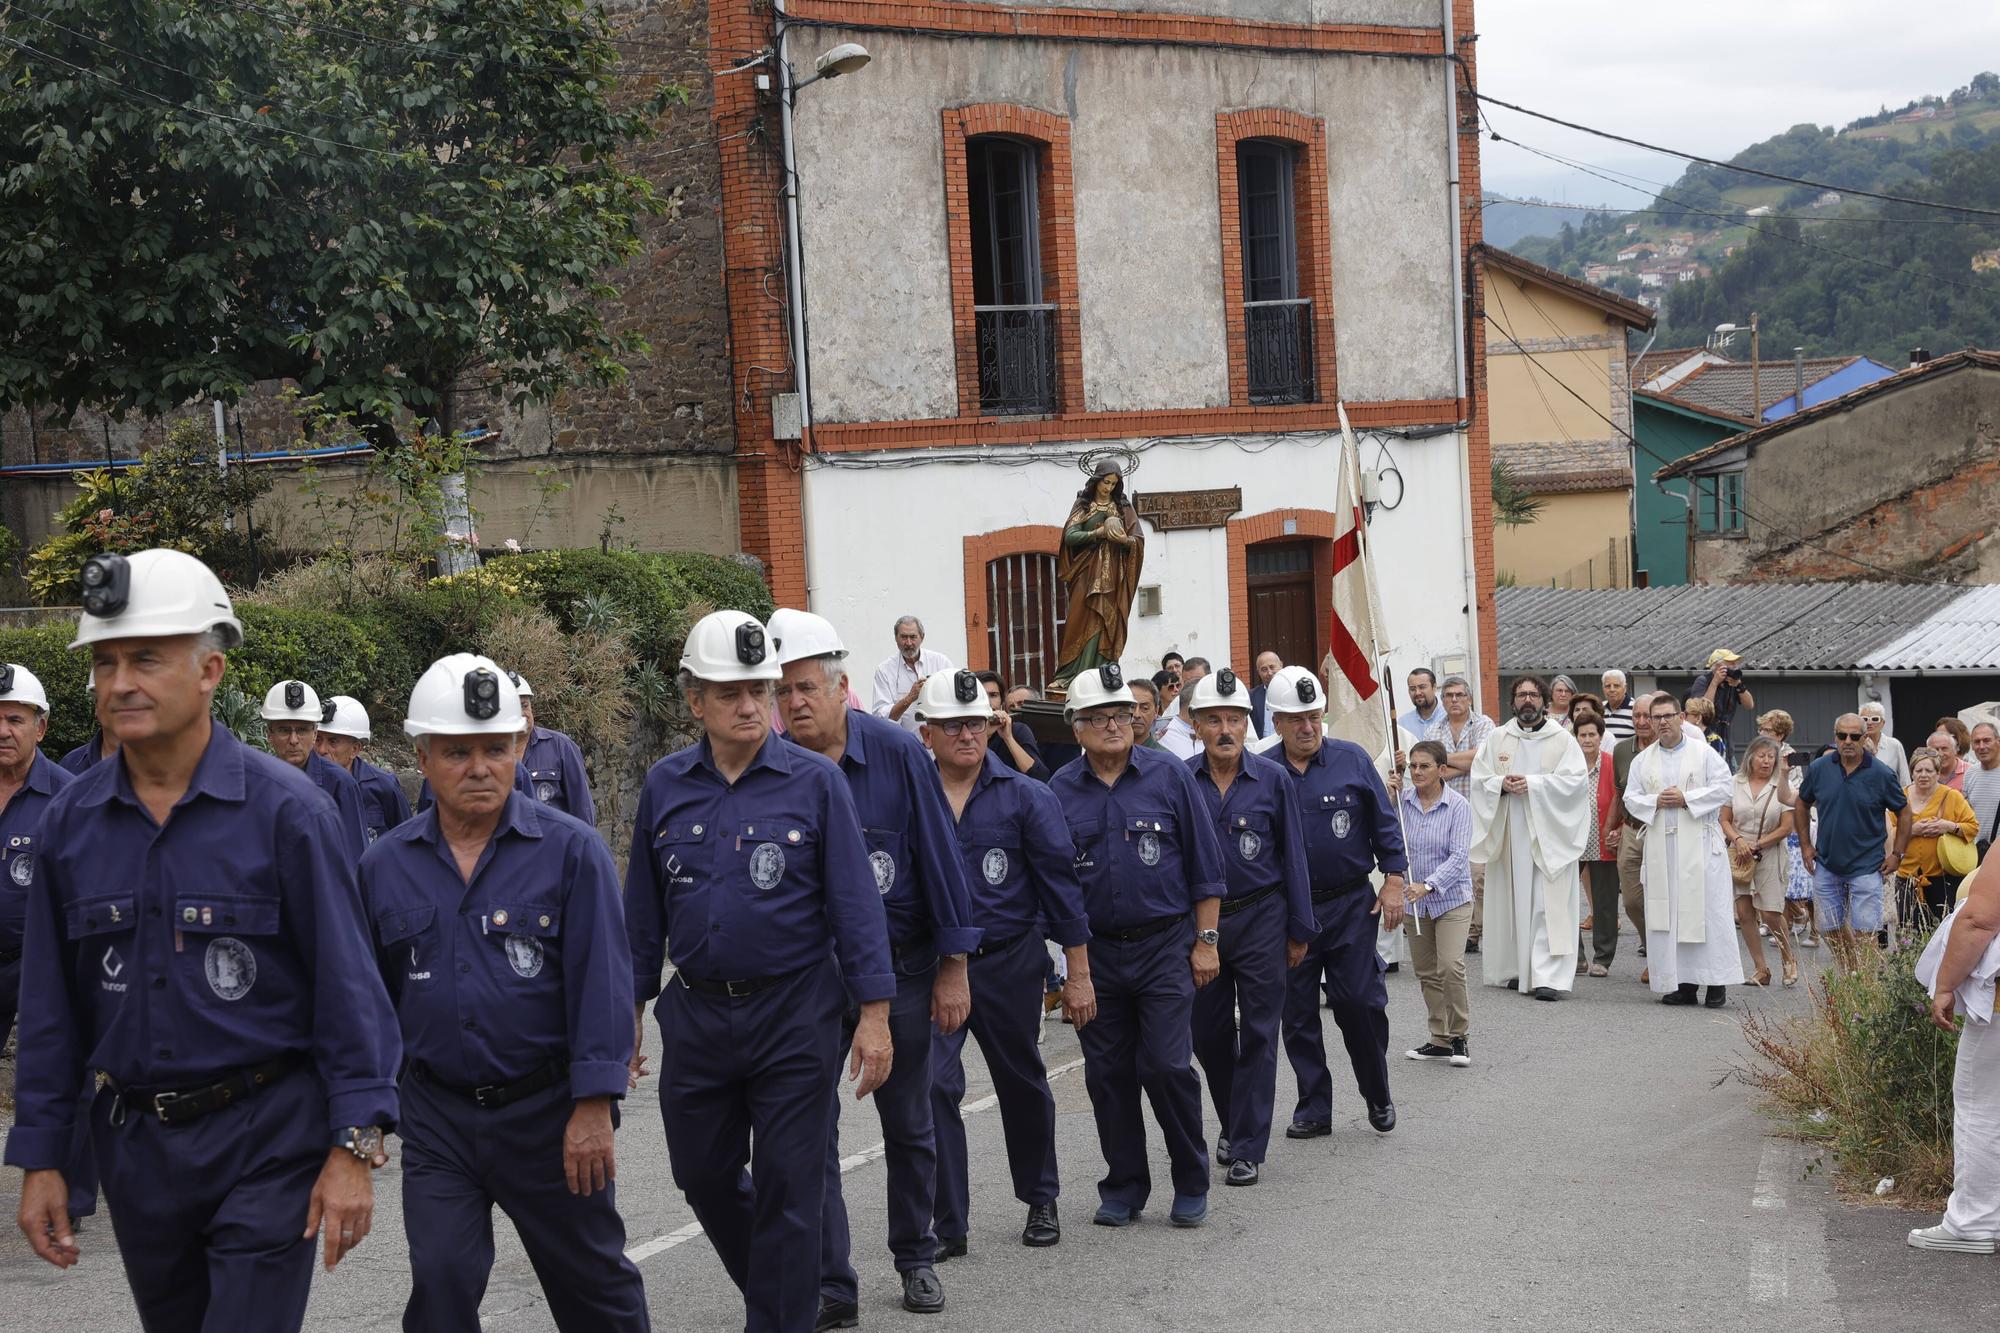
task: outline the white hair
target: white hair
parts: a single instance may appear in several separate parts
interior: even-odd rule
[[[1865,718],[1871,715],[1882,717],[1886,720],[1886,708],[1878,701],[1870,701],[1860,706],[1859,714]]]
[[[195,635],[191,655],[195,666],[198,670],[207,656],[213,653],[227,655],[228,641],[218,629],[211,628]]]
[[[925,634],[924,626],[920,618],[914,615],[905,615],[898,618],[893,627],[895,631],[900,631],[904,625],[914,625],[920,636]]]
[[[828,688],[836,693],[840,693],[847,679],[848,675],[843,659],[833,655],[827,655],[818,659]]]
[[[1629,680],[1624,670],[1615,669],[1607,669],[1600,673],[1600,682],[1611,679],[1615,677],[1621,685],[1629,689]]]

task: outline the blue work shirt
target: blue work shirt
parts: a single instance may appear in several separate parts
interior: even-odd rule
[[[327,1095],[329,1146],[344,1127],[395,1125],[401,1043],[374,956],[339,818],[329,799],[295,767],[240,742],[221,725],[212,725],[208,745],[165,826],[157,825],[133,791],[123,760],[101,763],[60,791],[44,813],[29,907],[23,974],[17,1122],[6,1144],[6,1163],[32,1170],[64,1166],[86,1070],[102,1071],[119,1085],[150,1090],[198,1086],[294,1052],[308,1056]]]
[[[887,923],[848,786],[833,763],[771,733],[733,785],[717,770],[708,738],[655,762],[647,774],[636,814],[623,894],[638,999],[659,995],[664,962],[703,980],[746,980],[789,974],[835,955],[852,998],[861,1003],[891,999],[895,992]]]
[[[1218,836],[1229,898],[1244,898],[1270,889],[1281,892],[1286,904],[1289,938],[1308,944],[1320,934],[1311,901],[1303,836],[1303,821],[1295,785],[1287,780],[1280,764],[1264,756],[1243,752],[1239,771],[1225,795],[1211,777],[1205,752],[1185,761]]]
[[[870,867],[887,915],[892,946],[897,952],[933,947],[938,954],[966,954],[979,947],[980,931],[973,925],[969,892],[935,762],[920,740],[899,725],[850,708],[847,712],[847,739],[838,765],[846,777],[868,848]]]
[[[302,771],[323,790],[335,804],[342,828],[347,832],[347,849],[351,861],[357,861],[370,841],[363,812],[360,786],[351,774],[316,752],[310,752]]]
[[[522,763],[527,772],[528,790],[537,801],[552,806],[589,824],[595,824],[595,810],[580,747],[566,734],[537,725],[532,731]]]
[[[1407,875],[1408,863],[1400,828],[1382,779],[1365,750],[1350,741],[1327,738],[1300,772],[1280,747],[1274,753],[1276,761],[1296,787],[1304,823],[1304,837],[1311,890],[1317,895],[1348,888],[1366,880],[1377,867],[1385,874]]]
[[[416,814],[421,814],[433,807],[434,800],[427,778],[420,782],[419,794],[414,808]],[[532,796],[533,792],[529,782],[528,771],[524,763],[517,761],[513,784],[513,790]]]
[[[90,741],[71,750],[60,760],[60,766],[71,774],[79,776],[102,760],[102,730],[94,730]]]
[[[1089,933],[1082,889],[1075,872],[1075,849],[1059,803],[1047,785],[1016,769],[1011,762],[988,750],[956,824],[957,841],[971,897],[972,918],[986,944],[1011,940],[1042,922],[1047,937],[1066,949],[1088,943]]]
[[[1090,768],[1087,753],[1068,763],[1053,776],[1049,785],[1063,811],[1076,849],[1076,867],[1093,933],[1130,929],[1161,917],[1187,913],[1200,900],[1225,896],[1226,882],[1218,840],[1185,763],[1168,752],[1133,747],[1126,768],[1109,787]]]
[[[357,756],[350,771],[360,788],[366,838],[371,844],[383,834],[412,818],[412,811],[399,780],[386,771]]]
[[[634,1045],[632,970],[615,865],[595,828],[512,792],[468,882],[441,832],[436,808],[385,833],[363,856],[358,873],[385,983],[397,1010],[406,1054],[447,1084],[474,1087],[518,1081],[557,1061],[567,1065],[572,1097],[623,1096]]]
[[[34,882],[39,830],[43,814],[57,792],[75,780],[73,775],[37,751],[29,766],[22,785],[0,810],[0,951],[21,951],[29,891]]]
[[[1810,836],[1816,860],[1838,875],[1859,875],[1879,871],[1890,849],[1887,816],[1905,808],[1908,800],[1892,769],[1875,757],[1864,755],[1864,762],[1850,775],[1842,765],[1837,750],[1821,756],[1809,765],[1797,797],[1800,822],[1807,820],[1809,808],[1818,810],[1817,831]]]

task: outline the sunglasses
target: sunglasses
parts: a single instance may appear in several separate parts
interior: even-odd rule
[[[1837,741],[1858,741],[1865,738],[1865,732],[1835,731],[1834,736]]]

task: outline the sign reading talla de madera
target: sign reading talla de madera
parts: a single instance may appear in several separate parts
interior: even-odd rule
[[[1219,489],[1145,492],[1135,496],[1134,504],[1137,514],[1160,531],[1221,526],[1242,508],[1242,490],[1237,487]]]

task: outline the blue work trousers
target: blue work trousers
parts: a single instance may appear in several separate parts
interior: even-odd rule
[[[897,987],[889,1017],[893,1056],[889,1079],[871,1095],[882,1131],[887,1181],[888,1243],[898,1273],[934,1264],[938,1241],[931,1225],[936,1193],[937,1157],[931,1110],[931,1010],[938,963],[929,955],[908,972],[898,960]],[[822,1211],[820,1292],[829,1300],[857,1301],[858,1277],[852,1264],[849,1219],[842,1194],[837,1102],[853,1093],[844,1077],[828,1093],[831,1121],[825,1141],[825,1188]],[[859,1017],[859,1008],[849,1008],[844,1022],[839,1059],[844,1067]]]
[[[1183,922],[1147,939],[1127,943],[1096,936],[1088,943],[1091,974],[1098,1005],[1097,1017],[1077,1032],[1085,1061],[1085,1078],[1108,1171],[1099,1183],[1100,1199],[1138,1210],[1148,1201],[1152,1186],[1140,1097],[1143,1090],[1160,1125],[1169,1152],[1174,1191],[1179,1196],[1205,1196],[1209,1187],[1208,1153],[1203,1138],[1200,1081],[1192,1066],[1191,1020],[1195,991],[1190,962],[1192,923]]]
[[[746,1302],[746,1333],[797,1333],[814,1328],[818,1308],[817,1255],[825,1179],[823,1150],[830,1133],[828,1088],[836,1078],[844,992],[831,956],[778,985],[738,999],[697,993],[670,978],[655,1011],[661,1031],[660,1101],[673,1177]]]
[[[413,1074],[401,1086],[402,1199],[413,1286],[402,1321],[405,1333],[479,1328],[479,1309],[494,1262],[492,1211],[496,1203],[511,1219],[543,1288],[553,1323],[565,1333],[602,1329],[641,1333],[651,1328],[641,1276],[624,1253],[626,1236],[612,1187],[585,1195],[571,1194],[563,1170],[564,1133],[575,1106],[567,1084],[543,1090],[506,1107],[486,1110]]]
[[[977,1039],[994,1087],[1016,1198],[1031,1206],[1053,1202],[1059,1193],[1055,1135],[1055,1106],[1037,1040],[1043,1016],[1044,977],[1049,957],[1040,931],[1031,929],[995,950],[975,956],[968,962],[972,1005],[970,1022],[953,1035],[934,1033],[932,1043],[932,1111],[937,1148],[936,1231],[941,1237],[962,1238],[969,1233],[969,1171],[965,1131],[960,1106],[967,1084],[961,1055],[969,1035]]]
[[[1289,975],[1283,1027],[1284,1044],[1300,1089],[1294,1122],[1329,1121],[1332,1117],[1332,1080],[1327,1062],[1315,980],[1324,972],[1333,1017],[1339,1028],[1363,1100],[1374,1106],[1390,1102],[1387,1066],[1388,1020],[1384,965],[1375,949],[1378,917],[1371,913],[1377,897],[1362,887],[1313,904],[1321,930],[1301,964]]]
[[[1231,1159],[1260,1163],[1265,1160],[1273,1117],[1280,1027],[1288,996],[1286,969],[1286,908],[1283,896],[1277,894],[1218,920],[1220,971],[1214,982],[1196,992],[1193,1007],[1193,1049],[1201,1064],[1222,1137],[1229,1141]]]
[[[330,1152],[326,1098],[315,1075],[300,1069],[223,1110],[175,1126],[128,1108],[118,1124],[117,1099],[109,1089],[97,1093],[91,1108],[92,1134],[115,1237],[145,1333],[224,1333],[254,1325],[262,1333],[297,1331],[303,1323],[318,1243],[303,1235],[311,1194]]]

